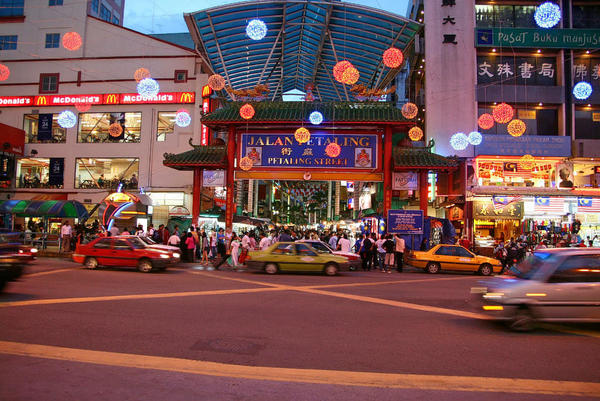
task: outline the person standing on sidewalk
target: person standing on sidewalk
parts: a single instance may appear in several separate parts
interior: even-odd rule
[[[394,235],[395,249],[395,255],[396,267],[398,272],[402,272],[403,270],[403,255],[405,251],[405,240],[397,235]]]
[[[62,226],[61,229],[61,244],[62,252],[70,252],[71,242],[72,233],[72,229],[68,221],[64,221]]]
[[[384,262],[384,269],[386,272],[391,274],[394,263],[394,257],[395,245],[393,240],[391,234],[389,234],[384,238],[386,238],[384,242],[382,247],[383,247],[385,251]]]

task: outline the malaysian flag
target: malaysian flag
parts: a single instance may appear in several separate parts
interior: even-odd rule
[[[600,213],[600,199],[596,199],[591,197],[578,197],[578,206],[577,211],[581,213],[585,213],[589,212]]]
[[[534,208],[535,212],[539,212],[560,214],[564,214],[564,199],[562,198],[543,196],[535,196],[534,204]]]
[[[522,196],[511,197],[507,196],[496,196],[496,195],[492,197],[494,210],[498,210],[503,208],[506,206],[510,205],[510,204],[521,200]]]

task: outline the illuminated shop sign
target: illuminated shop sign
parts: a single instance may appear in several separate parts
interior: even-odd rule
[[[143,96],[136,93],[92,94],[68,95],[50,95],[28,96],[0,96],[0,107],[9,106],[63,106],[88,105],[112,105],[135,104],[183,104],[195,103],[195,92],[166,92],[151,96]]]

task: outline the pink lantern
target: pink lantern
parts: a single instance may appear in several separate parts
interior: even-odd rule
[[[81,47],[82,43],[82,39],[79,33],[75,32],[68,32],[63,35],[62,42],[64,48],[68,50],[73,51],[77,50]]]
[[[387,67],[392,68],[397,68],[401,66],[404,58],[401,50],[392,47],[386,50],[383,54],[383,62]]]
[[[0,81],[4,81],[8,79],[10,75],[10,68],[3,64],[0,64]]]

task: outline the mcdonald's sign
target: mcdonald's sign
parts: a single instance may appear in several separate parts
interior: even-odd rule
[[[36,106],[45,106],[48,104],[48,100],[46,96],[36,96],[34,102]]]
[[[194,103],[195,101],[195,93],[193,92],[181,92],[179,98],[179,103]]]
[[[204,85],[202,89],[202,97],[204,98],[208,97],[212,95],[212,90],[208,85]]]
[[[107,105],[114,104],[119,104],[119,95],[117,94],[105,94],[103,104]]]

